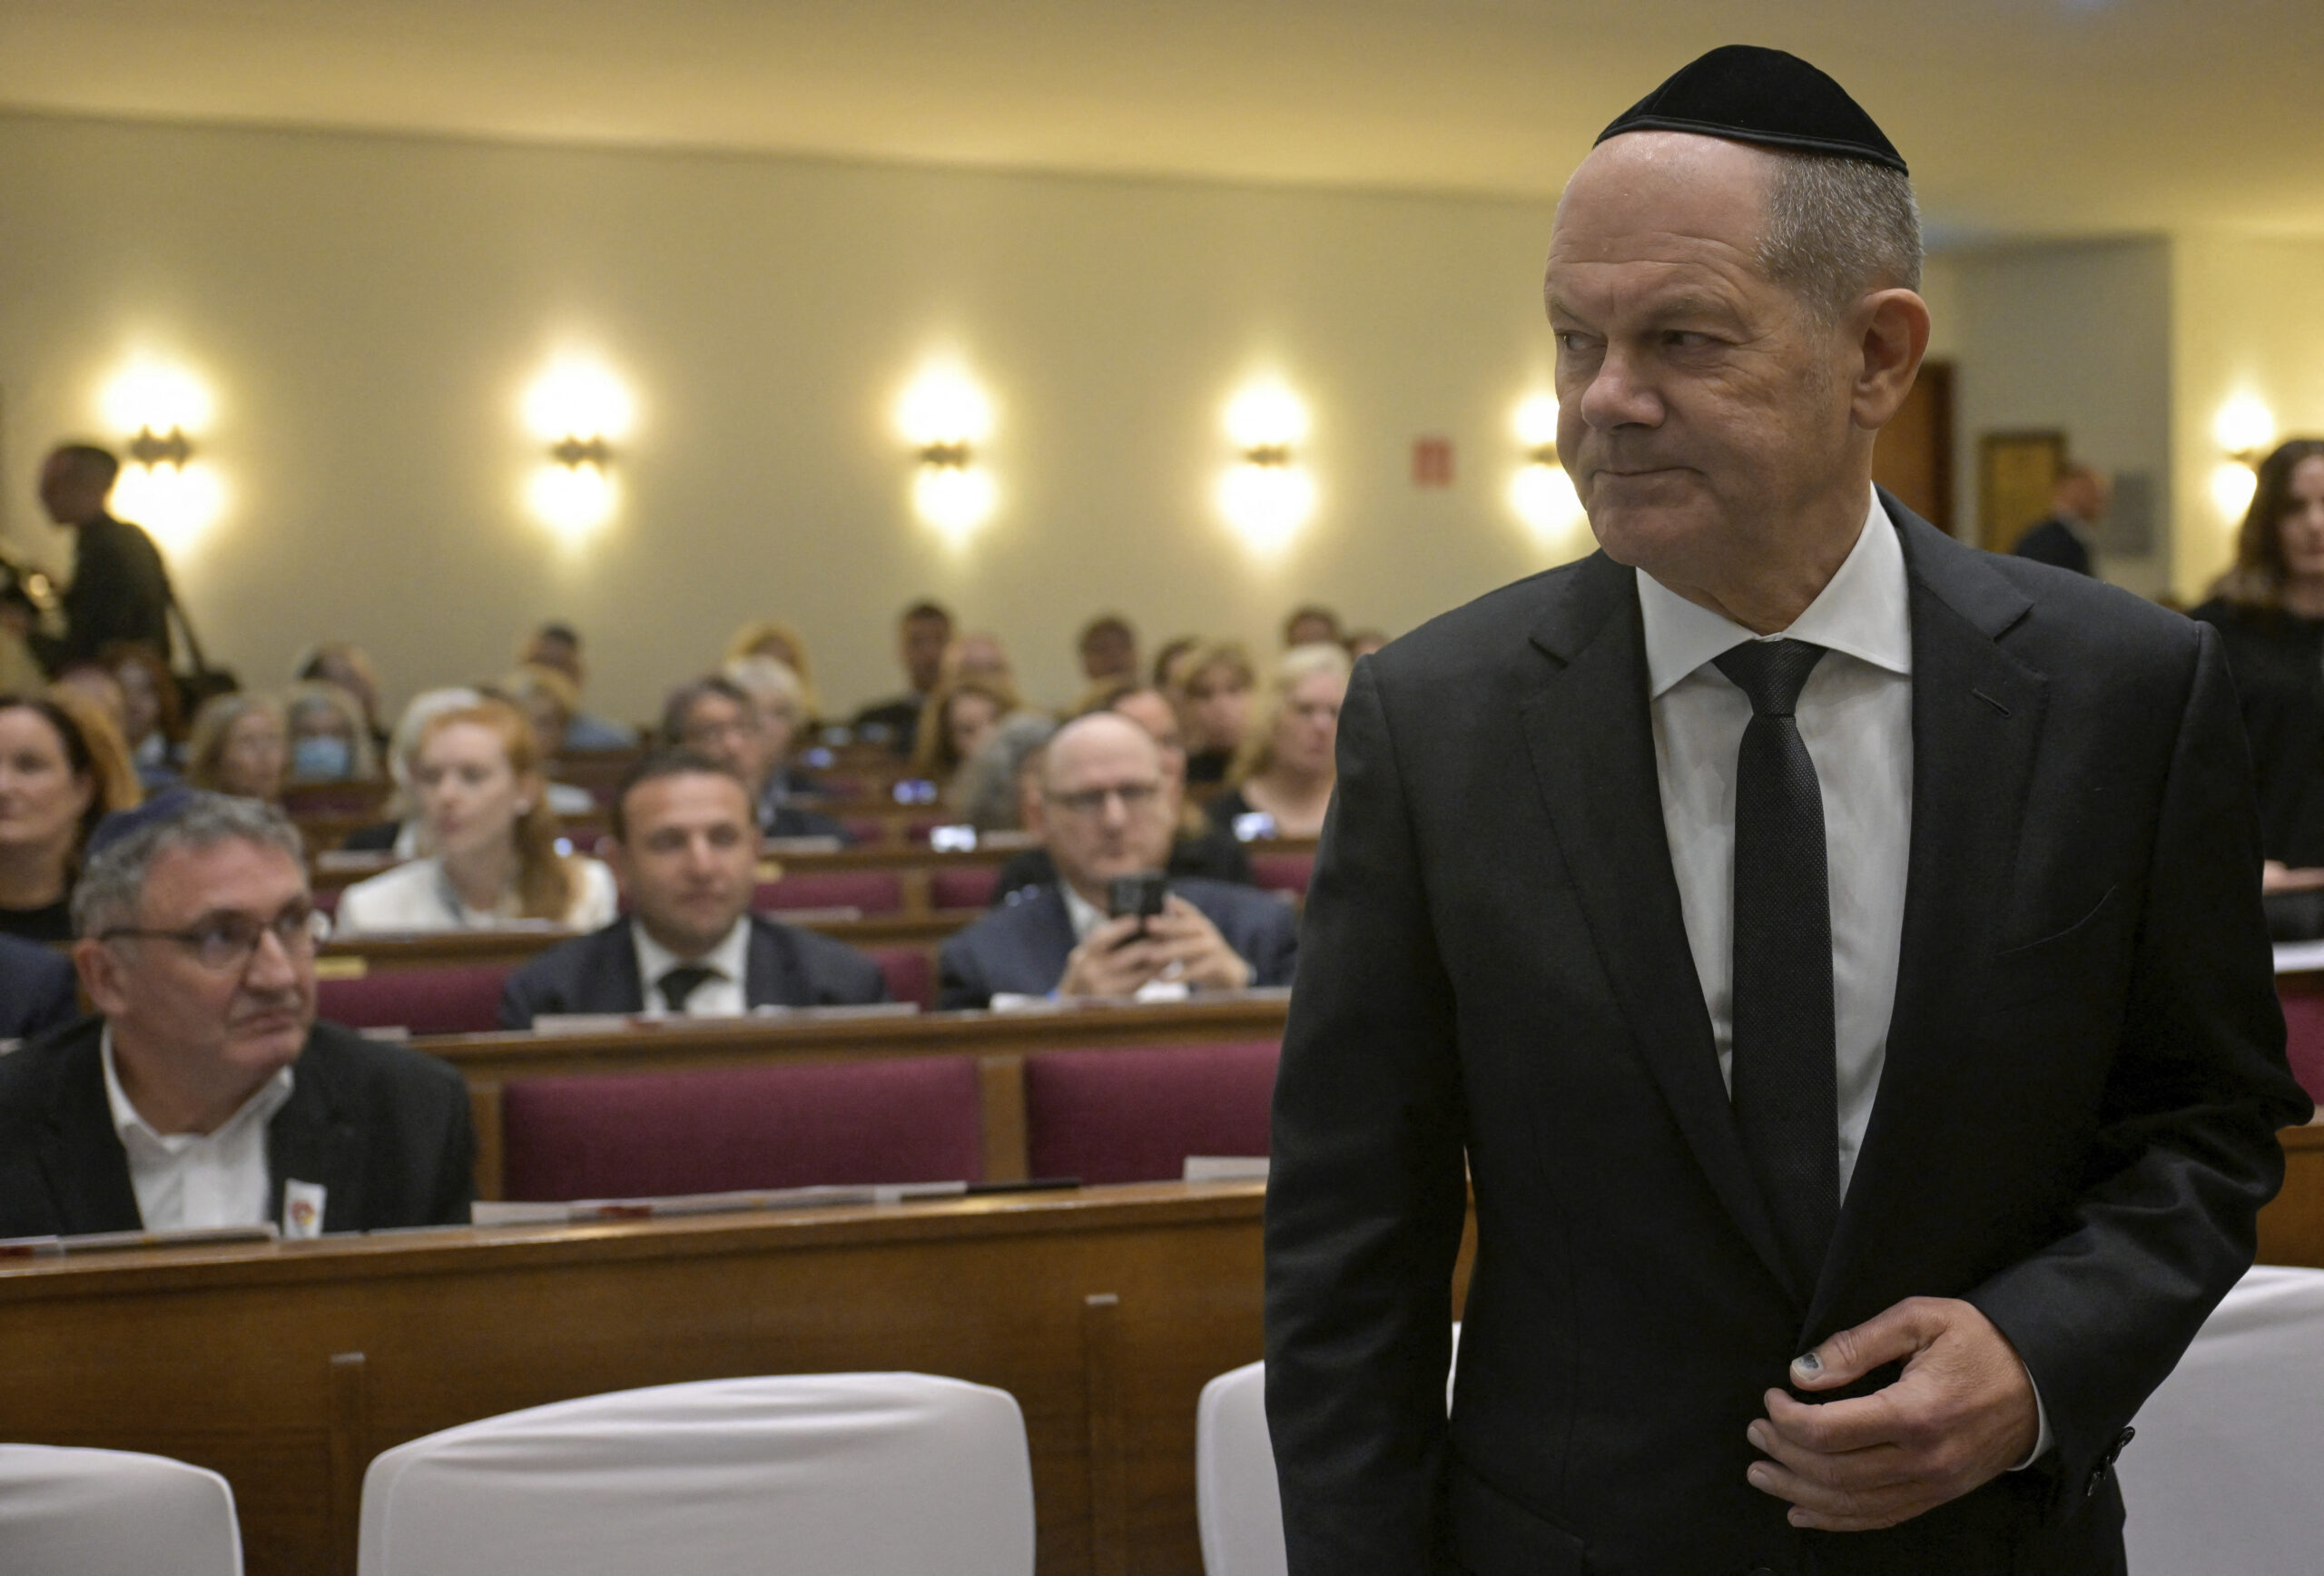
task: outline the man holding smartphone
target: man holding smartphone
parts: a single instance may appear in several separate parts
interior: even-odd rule
[[[1296,927],[1292,911],[1280,899],[1255,889],[1197,879],[1163,880],[1177,812],[1178,783],[1165,772],[1158,749],[1144,728],[1113,713],[1097,713],[1066,724],[1049,743],[1039,773],[1039,792],[1029,803],[1029,828],[1040,836],[1059,873],[1056,883],[1033,889],[950,939],[940,955],[940,1006],[946,1009],[986,1007],[995,996],[1120,996],[1290,984],[1295,958]]]

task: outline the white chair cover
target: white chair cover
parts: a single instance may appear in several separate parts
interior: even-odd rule
[[[0,1444],[0,1571],[10,1576],[241,1576],[242,1556],[231,1488],[220,1474],[168,1458],[108,1450]]]
[[[2251,1270],[2215,1310],[2172,1374],[2150,1398],[2134,1421],[2138,1435],[2118,1459],[2127,1512],[2126,1542],[2132,1576],[2314,1576],[2324,1566],[2324,1478],[2315,1440],[2324,1415],[2324,1271],[2261,1266]]]
[[[910,1373],[740,1378],[635,1390],[547,1405],[452,1428],[386,1452],[368,1469],[361,1508],[359,1576],[1030,1576],[1035,1542],[1029,1456],[1017,1402],[1000,1390]]]

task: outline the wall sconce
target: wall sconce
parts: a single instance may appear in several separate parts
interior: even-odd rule
[[[126,369],[107,384],[100,399],[105,422],[112,430],[133,434],[122,444],[126,463],[114,487],[113,512],[153,531],[166,549],[181,550],[191,546],[218,516],[222,505],[222,489],[212,466],[195,463],[196,446],[190,434],[202,431],[209,424],[212,405],[209,391],[198,379],[183,369],[141,361]]]
[[[917,463],[911,493],[918,517],[959,546],[990,517],[996,501],[996,489],[989,469],[977,464],[979,448],[990,438],[994,413],[989,397],[962,369],[941,365],[926,369],[901,393],[896,409],[897,428],[912,449]]]
[[[1512,428],[1522,450],[1523,463],[1512,478],[1509,492],[1510,505],[1541,546],[1555,548],[1570,547],[1577,528],[1586,524],[1587,516],[1570,477],[1563,469],[1556,448],[1558,403],[1553,397],[1538,393],[1520,402],[1512,414]]]
[[[2275,438],[2274,417],[2264,402],[2246,394],[2230,399],[2216,414],[2212,426],[2213,438],[2229,458],[2212,471],[2210,488],[2215,507],[2229,522],[2240,522],[2257,488],[2256,469]]]
[[[1308,412],[1297,396],[1280,384],[1267,383],[1246,387],[1230,400],[1224,412],[1224,426],[1240,458],[1219,480],[1217,499],[1221,511],[1253,549],[1267,554],[1283,549],[1313,512],[1316,488],[1305,468],[1296,463],[1295,448],[1308,433]]]
[[[614,440],[626,434],[635,411],[627,389],[609,370],[594,363],[568,360],[556,364],[536,379],[524,397],[524,416],[528,431],[547,445],[546,462],[536,468],[527,488],[528,502],[536,516],[571,543],[585,538],[610,519],[618,504],[618,490],[610,472]]]

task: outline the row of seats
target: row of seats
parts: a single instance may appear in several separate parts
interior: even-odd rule
[[[920,1374],[847,1374],[711,1380],[565,1401],[458,1426],[390,1449],[370,1463],[362,1488],[358,1576],[602,1576],[649,1569],[670,1576],[717,1576],[745,1570],[774,1576],[1029,1576],[1035,1560],[1035,1502],[1023,1413],[1007,1392]],[[2247,1276],[2206,1324],[2179,1367],[2137,1416],[2134,1446],[2122,1457],[2129,1567],[2147,1576],[2306,1576],[2316,1565],[2309,1433],[2324,1405],[2324,1271],[2261,1267]],[[0,1446],[0,1554],[12,1576],[241,1576],[241,1550],[230,1487],[218,1475],[162,1458],[109,1452]],[[1264,1364],[1255,1364],[1212,1380],[1196,1404],[1196,1508],[1206,1576],[1282,1576],[1288,1565],[1264,1407]]]

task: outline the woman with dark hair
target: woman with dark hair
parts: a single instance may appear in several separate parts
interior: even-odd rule
[[[2262,823],[2263,878],[2270,921],[2280,940],[2324,934],[2324,439],[2300,438],[2280,445],[2259,467],[2256,490],[2239,533],[2236,562],[2193,616],[2218,627],[2238,692],[2254,761]]]
[[[0,696],[0,932],[47,942],[72,939],[67,902],[90,833],[107,813],[137,805],[143,796],[126,749],[111,720],[78,696]]]

